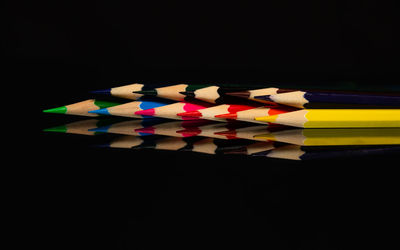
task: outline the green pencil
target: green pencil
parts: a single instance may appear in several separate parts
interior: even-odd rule
[[[108,102],[106,101],[101,101],[93,99],[89,99],[84,101],[55,108],[44,110],[42,111],[46,113],[51,113],[66,114],[71,115],[88,116],[93,117],[98,116],[98,114],[92,113],[87,113],[90,111],[106,108],[118,105],[121,103]]]

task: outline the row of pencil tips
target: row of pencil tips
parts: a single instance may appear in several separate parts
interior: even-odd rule
[[[400,153],[400,129],[391,128],[381,129],[302,129],[279,126],[269,126],[238,122],[234,123],[221,123],[203,120],[172,121],[158,118],[129,120],[119,118],[107,117],[105,118],[94,118],[78,121],[47,129],[44,131],[93,136],[98,135],[109,135],[102,138],[101,143],[95,144],[96,147],[127,149],[148,149],[203,153],[208,154],[229,154],[253,156],[262,156],[272,158],[299,160],[305,160],[335,158]]]
[[[109,115],[136,118],[156,117],[177,120],[192,120],[203,119],[222,122],[226,122],[234,120],[263,124],[271,123],[304,128],[363,128],[400,127],[400,96],[391,94],[335,91],[303,91],[291,89],[281,89],[272,87],[248,90],[249,86],[215,86],[179,84],[161,87],[157,86],[138,84],[132,84],[105,90],[96,91],[92,93],[109,95],[120,98],[130,99],[130,102],[106,102],[93,99],[53,109],[43,110],[49,113],[59,113],[90,116]]]

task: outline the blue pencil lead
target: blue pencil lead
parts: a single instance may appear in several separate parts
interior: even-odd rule
[[[88,131],[95,132],[101,132],[105,133],[109,131],[108,130],[109,126],[102,126],[104,127],[93,128],[88,130]]]
[[[97,148],[109,148],[110,146],[110,144],[106,143],[104,144],[99,144],[91,145],[92,147]]]
[[[88,111],[88,113],[93,113],[103,115],[110,115],[110,114],[107,109],[108,108],[103,108],[105,109],[100,109],[96,110]]]
[[[101,90],[98,90],[90,91],[90,93],[95,94],[110,95],[111,95],[111,89],[105,89]]]

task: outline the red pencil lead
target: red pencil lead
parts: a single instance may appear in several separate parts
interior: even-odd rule
[[[224,131],[216,132],[213,134],[227,136],[232,136],[236,135],[236,131],[234,130],[227,130],[229,131]]]
[[[229,114],[223,114],[217,115],[214,117],[218,118],[231,119],[237,119],[237,114],[235,113],[227,113]]]
[[[201,131],[202,130],[196,129],[185,129],[177,131],[176,132],[176,133],[180,133],[181,134],[185,137],[197,136]]]
[[[203,115],[198,111],[189,111],[187,112],[179,113],[176,115],[181,116],[197,117],[201,117]]]
[[[154,134],[155,132],[154,128],[150,127],[146,128],[135,129],[135,132],[150,134]]]
[[[230,105],[228,109],[229,112],[231,113],[235,113],[237,112],[246,110],[255,108],[258,106],[251,107],[253,106],[243,105],[239,105],[233,104],[235,105]]]

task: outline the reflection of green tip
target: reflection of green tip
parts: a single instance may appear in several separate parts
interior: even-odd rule
[[[55,113],[64,114],[68,111],[67,110],[66,106],[62,106],[62,107],[53,108],[51,109],[43,110],[44,113]]]
[[[60,126],[59,126],[46,129],[42,130],[45,132],[53,132],[66,133],[67,131],[67,127],[64,125]]]
[[[120,105],[120,103],[118,103],[103,101],[95,100],[94,104],[99,107],[99,109],[107,108],[110,107],[118,105]]]

